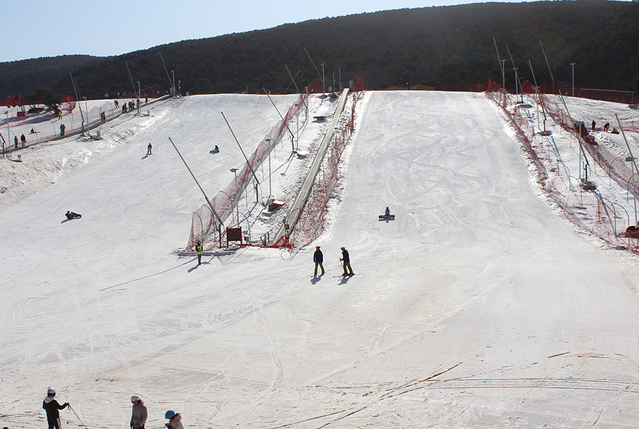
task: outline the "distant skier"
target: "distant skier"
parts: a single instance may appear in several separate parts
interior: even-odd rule
[[[65,126],[66,125],[62,124],[60,126],[60,136],[64,136],[65,134]]]
[[[321,268],[321,275],[325,275],[325,271],[323,267],[323,254],[320,249],[320,246],[316,246],[316,250],[314,253],[313,260],[315,264],[314,275],[315,276],[317,276],[318,266]]]
[[[170,421],[167,423],[165,423],[166,427],[170,429],[184,429],[184,427],[181,421],[182,417],[180,413],[176,413],[172,410],[170,410],[165,413],[165,419],[167,419]]]
[[[147,151],[146,156],[152,155],[152,145],[150,142],[147,147]]]
[[[53,388],[49,388],[47,392],[47,396],[43,402],[43,409],[46,410],[48,426],[49,429],[61,429],[61,424],[59,416],[59,410],[63,409],[69,406],[69,403],[67,402],[62,405],[59,404],[55,398],[56,393]]]
[[[604,131],[607,132],[609,131],[610,125],[611,124],[607,123],[604,126]]]
[[[142,400],[136,395],[131,396],[132,408],[132,415],[131,419],[130,424],[131,429],[144,429],[144,426],[147,419],[147,409]]]
[[[391,214],[389,207],[386,207],[385,212],[385,216],[390,216]]]
[[[27,140],[25,135],[23,133],[21,136],[21,141],[22,147],[25,147]]]
[[[592,131],[595,131],[596,125],[596,123],[594,119],[592,122]]]
[[[67,211],[65,214],[68,220],[77,219],[81,218],[81,215],[70,211]]]
[[[344,271],[343,276],[352,275],[354,275],[353,271],[350,264],[350,259],[348,251],[343,247],[341,247],[342,253],[342,258],[339,260],[343,261],[343,267]]]
[[[199,241],[198,240],[195,247],[196,251],[198,260],[198,265],[201,265],[201,260],[203,252],[203,246],[201,242]]]

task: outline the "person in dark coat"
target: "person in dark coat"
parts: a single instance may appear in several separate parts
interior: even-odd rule
[[[315,264],[315,266],[314,275],[317,276],[318,266],[321,268],[321,275],[324,275],[325,271],[323,267],[323,254],[320,249],[320,246],[316,246],[316,250],[314,253],[313,260]]]
[[[55,398],[56,391],[52,388],[48,388],[47,395],[43,402],[43,409],[46,410],[48,426],[49,429],[61,429],[61,424],[59,416],[59,410],[63,409],[69,406],[69,403],[67,402],[62,405],[59,404]]]
[[[342,253],[342,258],[339,260],[343,261],[343,267],[344,271],[343,276],[350,275],[354,275],[353,271],[350,264],[350,259],[348,251],[343,247],[341,247]]]
[[[144,429],[145,423],[147,419],[147,409],[142,400],[136,395],[131,396],[132,408],[132,415],[131,419],[130,424],[131,429]]]
[[[73,212],[67,211],[65,214],[68,220],[77,219],[81,218],[81,215]]]

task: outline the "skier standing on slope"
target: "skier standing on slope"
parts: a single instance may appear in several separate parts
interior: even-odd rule
[[[170,410],[165,413],[165,419],[167,419],[170,421],[167,423],[165,423],[166,427],[170,429],[184,429],[184,427],[181,421],[182,415],[181,417],[180,413],[175,413],[174,411]]]
[[[49,429],[61,429],[61,424],[59,416],[59,410],[63,409],[69,406],[69,403],[67,402],[62,405],[59,404],[55,398],[56,393],[53,388],[49,388],[47,392],[47,396],[43,402],[43,409],[46,410],[48,426]]]
[[[132,408],[132,415],[131,419],[130,424],[131,429],[144,429],[144,426],[147,419],[147,409],[142,400],[136,395],[131,396]]]
[[[152,145],[150,142],[147,147],[147,151],[146,156],[152,155]]]
[[[314,253],[313,260],[315,264],[315,266],[314,275],[317,276],[318,266],[321,268],[321,275],[324,275],[325,271],[323,267],[323,254],[320,249],[320,246],[316,246],[316,250]]]
[[[201,242],[199,240],[196,244],[195,248],[196,250],[198,261],[198,265],[201,265],[201,260],[203,252],[203,246]]]
[[[339,260],[343,261],[343,267],[344,271],[343,276],[352,275],[354,275],[353,271],[350,264],[350,259],[348,251],[343,247],[341,247],[342,253],[342,258]],[[348,267],[348,271],[347,273],[347,269]]]

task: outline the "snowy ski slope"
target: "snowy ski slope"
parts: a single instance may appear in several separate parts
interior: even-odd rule
[[[295,250],[252,248],[206,253],[199,268],[195,256],[181,254],[188,238],[192,212],[203,203],[202,195],[167,139],[171,136],[207,192],[213,194],[235,179],[229,169],[242,167],[243,157],[220,114],[222,110],[248,153],[280,117],[265,96],[219,95],[186,97],[153,106],[148,117],[124,116],[101,127],[102,140],[92,141],[75,137],[23,151],[22,164],[1,158],[0,261],[0,423],[12,429],[42,427],[47,423],[41,405],[48,386],[56,388],[60,402],[69,401],[88,428],[112,428],[129,424],[131,394],[140,394],[150,411],[146,428],[162,428],[166,409],[179,411],[187,428],[524,427],[633,427],[638,426],[639,362],[638,279],[637,256],[611,247],[572,225],[543,198],[520,145],[499,109],[482,94],[401,91],[366,93],[357,111],[356,134],[344,153],[339,185],[330,207],[326,231],[311,247]],[[284,141],[273,155],[273,195],[286,200],[299,183],[310,160],[291,156],[291,142]],[[572,100],[570,108],[587,117],[608,115],[612,108],[629,115],[637,114],[620,105]],[[322,123],[303,123],[298,145],[311,153],[321,138]],[[260,232],[268,220],[257,213],[261,203],[246,197],[238,210]],[[553,129],[553,136],[564,161],[574,170],[574,138]],[[320,278],[312,277],[314,244],[322,246],[327,274]],[[356,276],[342,278],[339,247],[348,248]],[[314,95],[311,115],[330,115],[331,103]],[[68,410],[61,411],[65,427],[81,427],[79,419]],[[273,96],[280,112],[287,110],[295,96]],[[392,222],[377,219],[387,205],[396,216]],[[83,219],[64,222],[66,209],[81,213]],[[153,142],[153,156],[145,157],[147,143]],[[631,209],[633,199],[615,200]],[[208,153],[217,143],[221,153]]]

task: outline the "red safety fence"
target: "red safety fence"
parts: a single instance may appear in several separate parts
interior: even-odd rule
[[[340,125],[340,130],[336,134],[331,143],[329,155],[322,165],[321,169],[322,175],[315,185],[312,194],[303,209],[294,231],[288,241],[287,246],[293,248],[300,248],[311,243],[320,236],[324,229],[325,219],[328,202],[334,189],[338,182],[339,167],[342,154],[354,131],[355,115],[356,106],[362,95],[364,88],[362,81],[360,86],[356,84],[351,101],[349,114],[345,116],[345,121]]]
[[[286,124],[296,116],[310,94],[322,91],[318,82],[314,80],[308,85],[289,109],[283,120],[279,121],[264,137],[241,171],[237,172],[237,177],[211,200],[212,207],[205,203],[193,213],[191,229],[187,246],[187,250],[193,251],[197,241],[201,241],[205,250],[210,250],[221,245],[225,239],[226,232],[219,221],[224,222],[232,213],[242,193],[251,182],[253,171],[267,158],[268,154],[281,139],[286,128]],[[219,218],[214,215],[213,209]]]
[[[530,119],[523,115],[509,95],[501,90],[486,93],[502,110],[516,132],[527,156],[534,169],[537,183],[546,194],[562,211],[568,220],[611,244],[636,250],[638,244],[624,241],[624,229],[628,227],[630,221],[624,222],[621,214],[624,209],[617,210],[616,205],[604,199],[599,192],[584,192],[581,187],[582,183],[574,183],[570,177],[562,177],[555,172],[551,175],[545,166],[553,164],[544,148],[544,137],[536,133]],[[618,159],[603,150],[603,146],[590,143],[583,143],[589,153],[594,154],[593,159],[624,187],[631,185],[636,190],[635,180],[624,181],[630,177],[628,167],[620,164]],[[578,137],[584,127],[577,127],[566,112],[561,110],[557,104],[550,103],[547,99],[543,101],[548,113],[567,131]],[[594,211],[589,211],[586,207],[595,207]]]

